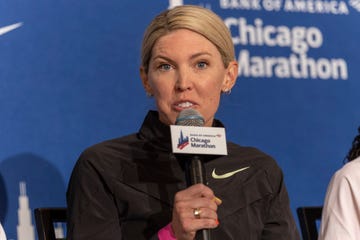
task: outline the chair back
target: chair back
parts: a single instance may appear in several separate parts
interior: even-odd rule
[[[52,208],[37,208],[34,210],[36,227],[38,235],[38,239],[41,240],[50,240],[65,239],[65,237],[61,236],[61,238],[56,238],[57,234],[56,233],[56,224],[63,223],[66,227],[67,216],[67,212],[66,208],[60,207],[56,207]]]
[[[318,238],[318,228],[317,221],[321,221],[322,211],[322,206],[304,206],[302,207],[298,207],[297,209],[297,213],[300,225],[303,240],[317,240]]]

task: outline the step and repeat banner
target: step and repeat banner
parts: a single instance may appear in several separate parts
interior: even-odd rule
[[[0,0],[0,220],[9,239],[28,240],[37,239],[33,214],[33,209],[38,207],[65,206],[65,192],[72,169],[81,151],[97,142],[131,133],[137,131],[147,111],[154,108],[153,100],[146,97],[138,74],[141,39],[146,26],[155,15],[167,8],[182,4],[194,4],[209,8],[220,15],[231,31],[239,65],[238,80],[230,95],[224,95],[217,117],[226,124],[228,139],[243,145],[255,146],[273,156],[283,169],[294,215],[297,207],[305,205],[322,205],[327,185],[333,173],[343,165],[343,161],[360,124],[359,98],[360,80],[360,26],[360,0],[229,0],[187,1],[79,0],[75,1],[67,0]],[[59,234],[64,232],[60,227]]]

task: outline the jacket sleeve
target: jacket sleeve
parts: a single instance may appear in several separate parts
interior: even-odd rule
[[[68,240],[76,239],[77,240],[87,239],[100,240],[121,240],[121,225],[119,221],[117,208],[113,196],[105,182],[102,176],[101,169],[98,169],[95,164],[91,160],[90,154],[82,154],[79,159],[74,168],[69,183],[67,193],[68,216],[67,237]]]
[[[283,174],[280,168],[277,168],[268,175],[269,180],[274,188],[274,193],[273,197],[270,202],[267,217],[262,236],[262,240],[299,240],[300,236],[294,219],[290,207],[289,198],[288,193],[285,186]]]

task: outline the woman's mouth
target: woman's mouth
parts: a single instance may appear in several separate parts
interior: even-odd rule
[[[183,102],[176,104],[177,107],[184,108],[189,108],[193,106],[194,104],[190,102],[186,101],[187,102]]]

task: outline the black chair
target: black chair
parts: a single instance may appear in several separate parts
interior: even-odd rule
[[[316,222],[321,220],[322,212],[322,206],[306,206],[302,207],[298,207],[297,209],[297,213],[300,225],[303,240],[317,240],[318,238],[318,229],[317,224]]]
[[[38,239],[41,240],[56,240],[55,229],[54,224],[59,223],[61,223],[66,224],[67,218],[67,212],[66,208],[58,207],[54,208],[37,208],[34,210],[36,227],[38,235]],[[59,238],[62,239],[66,239],[64,238]]]

